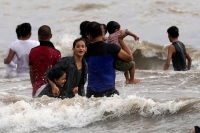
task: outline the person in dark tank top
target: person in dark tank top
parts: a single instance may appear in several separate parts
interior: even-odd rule
[[[178,40],[179,34],[179,29],[175,26],[170,26],[172,27],[168,28],[167,33],[168,31],[168,37],[170,42],[172,42],[171,46],[170,44],[168,48],[168,53],[166,62],[164,66],[164,70],[168,70],[169,69],[171,58],[172,60],[173,67],[175,71],[185,71],[190,70],[191,65],[192,61],[191,57],[190,56],[186,50],[185,45],[181,42]],[[187,58],[187,62],[186,64],[186,60]]]

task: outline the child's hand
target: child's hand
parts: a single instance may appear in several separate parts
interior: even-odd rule
[[[138,41],[139,39],[139,37],[138,36],[134,36],[135,41]]]
[[[73,93],[76,94],[78,93],[78,87],[76,87],[73,89]]]
[[[56,86],[52,86],[52,92],[54,96],[59,96],[60,92],[57,86],[55,85]]]

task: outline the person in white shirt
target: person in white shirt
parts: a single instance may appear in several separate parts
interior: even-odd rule
[[[19,26],[19,31],[21,35],[20,40],[15,41],[11,46],[8,54],[7,58],[4,59],[4,64],[10,64],[15,55],[17,58],[17,67],[16,69],[17,75],[15,76],[20,77],[24,77],[29,76],[29,56],[30,50],[34,47],[38,46],[39,44],[39,42],[38,41],[30,40],[29,39],[31,36],[31,25],[28,23],[24,23]]]
[[[16,77],[17,62],[17,58],[15,54],[14,56],[9,64],[6,65],[6,73],[5,77],[7,78],[11,78]],[[19,40],[20,40],[21,37],[19,29],[20,25],[19,24],[16,28],[16,32],[17,38],[14,42],[10,44],[8,48],[7,55],[8,56],[9,51],[12,46],[13,45]]]

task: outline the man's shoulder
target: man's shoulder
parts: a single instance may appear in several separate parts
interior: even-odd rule
[[[168,49],[174,48],[174,46],[175,45],[171,44],[168,46]]]
[[[175,52],[175,48],[173,44],[170,44],[168,47],[168,52],[170,52],[174,53]]]
[[[38,45],[40,46],[33,47],[30,52],[30,54],[38,54],[43,53],[44,54],[48,54],[48,52],[49,52],[55,55],[55,54],[59,54],[60,55],[61,54],[59,50],[46,46],[42,46]]]

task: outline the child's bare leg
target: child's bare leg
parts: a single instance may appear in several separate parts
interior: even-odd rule
[[[126,83],[129,83],[129,71],[126,71],[124,74],[126,81]]]
[[[134,78],[135,70],[135,64],[129,71],[130,77],[129,82],[126,84],[135,84],[140,82],[140,79],[136,78]]]

